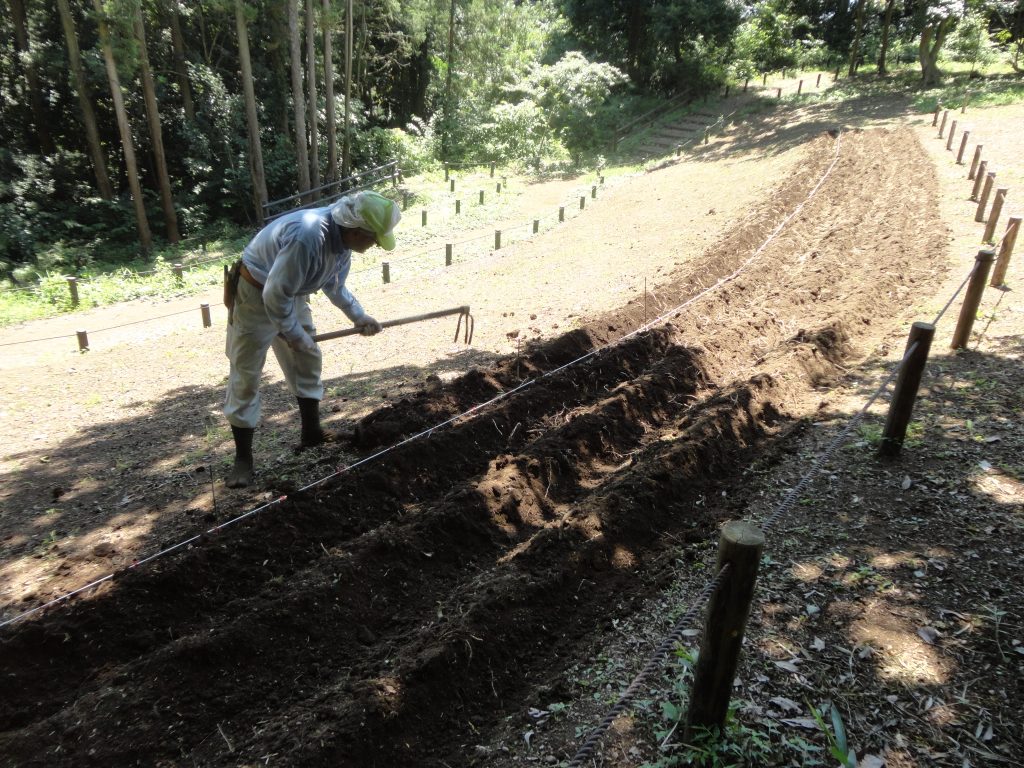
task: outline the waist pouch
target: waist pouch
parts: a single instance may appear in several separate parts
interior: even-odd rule
[[[223,303],[230,313],[234,308],[242,261],[238,260],[229,266],[225,265],[224,270]]]

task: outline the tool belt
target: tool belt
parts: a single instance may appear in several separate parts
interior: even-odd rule
[[[241,259],[230,265],[224,265],[224,277],[223,300],[229,314],[228,322],[231,323],[233,318],[233,310],[237,293],[239,279],[243,279],[262,292],[263,285],[256,280],[245,266]]]

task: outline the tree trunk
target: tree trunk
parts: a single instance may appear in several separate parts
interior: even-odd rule
[[[860,52],[860,45],[863,34],[864,21],[866,0],[858,0],[855,12],[855,32],[853,40],[851,44],[848,68],[848,76],[852,77],[856,74],[857,68],[857,62]]]
[[[295,145],[297,162],[299,193],[308,193],[310,186],[309,167],[305,118],[305,101],[303,89],[301,59],[301,45],[298,21],[298,0],[288,0],[288,18],[291,83],[295,129]],[[309,202],[307,194],[303,200]]]
[[[169,17],[173,50],[174,67],[177,77],[182,98],[184,114],[191,123],[195,120],[195,110],[190,86],[186,61],[184,40],[181,29],[180,18],[180,8],[177,0],[169,0]]]
[[[934,87],[940,84],[942,77],[942,73],[937,64],[938,56],[949,30],[954,22],[954,17],[947,17],[934,24],[927,25],[923,28],[919,45],[919,59],[922,69],[922,85],[926,88]]]
[[[879,77],[883,77],[888,73],[887,66],[887,53],[888,49],[892,18],[895,6],[895,0],[887,0],[885,8],[879,56],[877,66],[877,73]]]
[[[351,111],[350,103],[351,97],[352,69],[354,24],[353,19],[353,0],[348,0],[346,11],[345,56],[345,91],[344,114],[344,130],[342,176],[346,178],[350,175],[351,165],[351,121],[350,117]]]
[[[450,0],[449,19],[445,92],[443,111],[444,125],[442,131],[442,137],[441,154],[442,158],[447,159],[451,148],[451,123],[454,111],[452,90],[453,84],[454,54],[454,35],[456,0]]]
[[[315,15],[314,0],[306,0],[305,11],[306,57],[306,72],[308,87],[308,110],[311,180],[312,188],[318,188],[320,184],[319,153],[318,109],[318,100],[316,78],[316,53],[315,48],[316,38],[314,13]]]
[[[264,205],[268,198],[262,155],[260,132],[254,88],[244,5],[243,0],[235,0],[235,15],[242,83],[245,101],[249,139],[250,167],[253,186],[253,198],[257,221],[262,222],[264,215]]]
[[[321,21],[323,38],[323,51],[325,76],[326,124],[328,150],[327,182],[334,182],[338,180],[337,132],[334,96],[334,81],[332,43],[333,22],[330,7],[330,0],[323,0]]]
[[[11,13],[15,34],[15,49],[18,54],[24,69],[27,90],[41,155],[49,155],[55,153],[55,146],[49,131],[49,125],[45,110],[36,66],[31,46],[24,0],[10,0]]]
[[[127,176],[134,205],[140,241],[143,250],[148,252],[152,245],[152,238],[146,214],[142,189],[139,181],[137,163],[129,124],[107,24],[103,14],[102,0],[92,0],[96,15],[100,41],[123,149]]]
[[[96,119],[92,104],[92,97],[86,81],[76,31],[67,0],[56,0],[64,32],[68,52],[69,64],[86,132],[86,139],[99,194],[104,200],[111,200],[114,196],[113,188],[107,172],[105,157],[101,147]]]
[[[179,243],[180,237],[162,138],[162,130],[154,83],[148,57],[141,3],[136,9],[133,25],[134,34],[139,45],[139,63],[147,116],[165,224],[167,238],[170,243]]]

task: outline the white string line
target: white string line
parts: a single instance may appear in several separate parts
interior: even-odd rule
[[[334,472],[302,487],[294,493],[301,493],[314,488],[425,436],[430,436],[433,432],[526,389],[541,380],[555,375],[575,365],[593,357],[650,328],[657,323],[688,306],[708,293],[733,279],[756,258],[760,255],[788,222],[815,196],[838,162],[841,138],[837,139],[834,159],[817,184],[793,212],[782,221],[749,259],[729,276],[720,280],[653,321],[616,340],[518,385],[472,407],[465,411],[351,464],[340,467]],[[200,534],[195,535],[140,560],[135,561],[122,571],[131,570],[177,550],[205,537],[236,524],[287,499],[286,494],[261,506],[241,514]],[[103,577],[85,586],[1,622],[0,629],[48,608],[64,602],[74,596],[115,577],[119,571]]]

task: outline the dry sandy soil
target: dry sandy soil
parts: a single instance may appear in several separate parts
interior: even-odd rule
[[[325,344],[326,409],[334,425],[355,428],[354,443],[293,456],[298,417],[273,364],[268,365],[258,488],[228,493],[218,481],[231,451],[218,412],[224,369],[221,323],[204,332],[171,317],[110,332],[86,354],[14,346],[3,361],[1,436],[5,443],[0,576],[5,621],[98,578],[117,574],[81,596],[0,628],[0,668],[7,684],[0,708],[0,753],[10,765],[522,765],[566,762],[706,581],[718,524],[730,518],[765,519],[820,457],[822,471],[770,537],[736,694],[732,762],[787,765],[832,764],[810,710],[834,702],[865,765],[1011,765],[1022,752],[1021,505],[1021,306],[1012,289],[1021,271],[1011,264],[1006,290],[989,290],[968,351],[948,351],[959,302],[940,322],[911,438],[899,459],[882,461],[873,450],[885,398],[838,450],[831,443],[898,361],[910,320],[934,319],[970,270],[980,233],[964,175],[926,120],[894,101],[784,109],[746,122],[693,155],[610,181],[570,221],[497,251],[469,249],[448,269],[397,259],[386,287],[372,263],[353,280],[356,294],[381,319],[469,303],[477,323],[471,347],[451,343],[453,325],[425,324]],[[587,764],[628,765],[687,759],[661,701],[679,701],[686,672],[678,659],[619,720]],[[972,110],[973,132],[1011,187],[1023,109]],[[507,210],[509,223],[549,216],[592,182],[526,189]],[[18,329],[3,340],[45,337],[94,320],[87,315]],[[105,327],[178,308],[135,305],[95,319]],[[321,301],[313,311],[327,330],[334,315]]]

